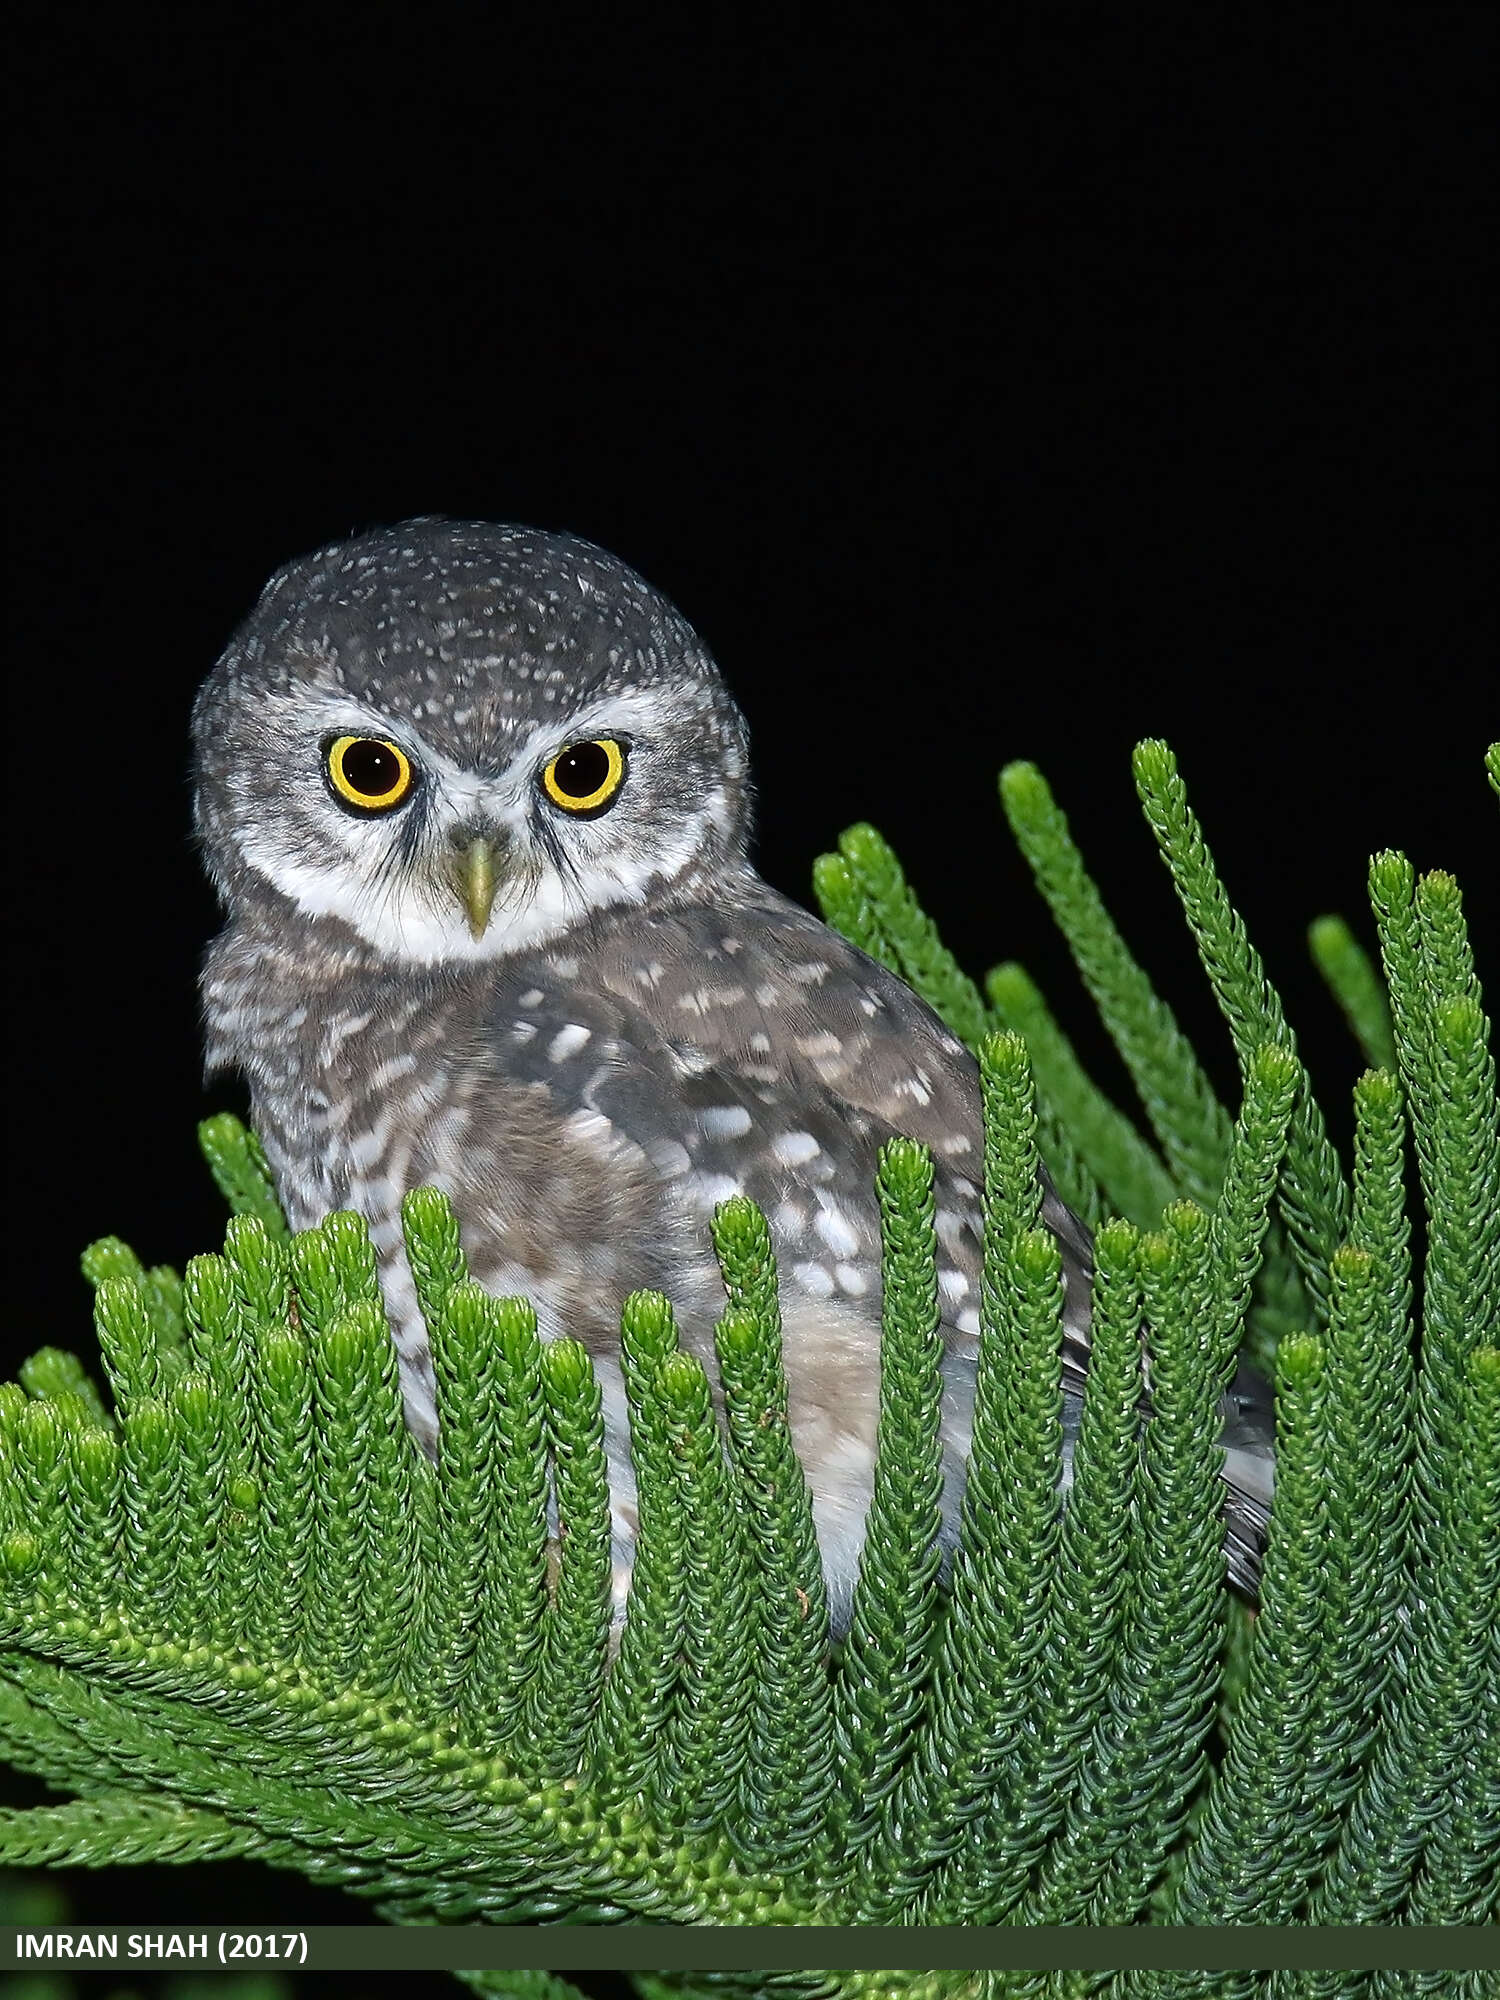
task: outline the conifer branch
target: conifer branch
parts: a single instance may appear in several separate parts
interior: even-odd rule
[[[1342,916],[1330,915],[1315,919],[1308,930],[1310,953],[1370,1066],[1396,1071],[1397,1057],[1389,1000],[1373,963]]]
[[[860,897],[877,934],[903,977],[962,1040],[975,1049],[994,1026],[978,989],[942,943],[932,922],[920,908],[891,849],[873,826],[862,824],[849,828],[840,838],[840,853]]]
[[[1328,1622],[1325,1570],[1328,1551],[1326,1369],[1325,1345],[1312,1335],[1285,1340],[1277,1357],[1278,1501],[1276,1523],[1269,1543],[1244,1692],[1231,1714],[1223,1761],[1214,1774],[1203,1813],[1188,1844],[1185,1867],[1165,1915],[1175,1923],[1224,1924],[1255,1920],[1283,1924],[1289,1921],[1305,1890],[1307,1842],[1299,1824],[1304,1771],[1319,1715],[1318,1665]],[[1254,1994],[1256,1975],[1214,1975],[1212,1989],[1233,2000]],[[1182,1991],[1209,1991],[1209,1974],[1182,1982]]]
[[[229,1114],[220,1114],[202,1122],[198,1129],[199,1145],[216,1184],[233,1214],[253,1217],[273,1240],[282,1240],[289,1234],[265,1155],[257,1136]]]
[[[999,1024],[1023,1037],[1035,1076],[1038,1095],[1050,1109],[1055,1126],[1078,1150],[1086,1190],[1093,1191],[1095,1182],[1116,1212],[1143,1228],[1154,1223],[1177,1192],[1163,1163],[1131,1122],[1089,1078],[1028,973],[1019,964],[1007,963],[990,970],[985,985]],[[1059,1191],[1075,1206],[1060,1180]],[[1102,1213],[1084,1219],[1102,1221]]]
[[[1279,1002],[1217,876],[1168,752],[1148,743],[1136,755],[1143,798],[1240,1055],[1245,1090],[1233,1125],[1109,918],[1039,774],[1015,765],[1001,777],[1005,808],[1138,1089],[1161,1154],[1094,1087],[1026,974],[999,967],[985,1002],[943,948],[880,836],[856,827],[816,871],[829,918],[914,982],[979,1055],[985,1140],[979,1342],[966,1354],[939,1327],[931,1155],[897,1138],[880,1155],[884,1345],[875,1489],[847,1636],[834,1642],[809,1490],[789,1424],[775,1260],[765,1216],[738,1196],[713,1217],[726,1311],[684,1339],[662,1294],[623,1301],[620,1344],[635,1488],[611,1483],[600,1378],[577,1340],[542,1341],[529,1303],[490,1297],[469,1278],[454,1210],[431,1188],[402,1204],[406,1252],[431,1347],[438,1426],[433,1458],[408,1433],[372,1243],[355,1215],[289,1232],[256,1141],[229,1117],[207,1121],[202,1146],[233,1212],[221,1252],[151,1269],[114,1237],[87,1249],[105,1389],[60,1347],[41,1347],[0,1390],[0,1756],[69,1796],[0,1815],[0,1865],[256,1857],[364,1895],[391,1921],[1440,1923],[1493,1922],[1500,1846],[1500,1112],[1487,1020],[1456,883],[1383,854],[1370,869],[1386,994],[1345,926],[1322,919],[1312,949],[1375,1067],[1356,1085],[1353,1185],[1345,1186]],[[1224,1587],[1222,1396],[1244,1344],[1270,1355],[1277,1342],[1278,1466],[1258,1616],[1230,1619]],[[1061,1257],[1042,1215],[1038,1154],[1096,1226],[1090,1363],[1081,1407],[1061,1397]],[[1197,1991],[1314,2000],[1448,1990],[1422,1974],[1117,1977],[1122,1996]],[[786,1990],[958,2000],[971,1974],[811,1974]],[[945,1497],[939,1409],[974,1371],[967,1483]],[[1013,1974],[984,1990],[1052,1996],[1097,1990],[1107,1976]],[[465,1974],[476,1990],[568,2000],[554,1975]],[[1402,1163],[1410,1126],[1426,1217],[1408,1211]],[[643,1974],[643,1996],[711,1990]],[[1425,1220],[1426,1260],[1413,1284],[1413,1222]]]
[[[850,1623],[833,1685],[833,1723],[839,1774],[837,1838],[851,1863],[874,1834],[881,1807],[908,1752],[927,1680],[938,1596],[936,1583],[942,1478],[939,1424],[943,1343],[939,1324],[933,1169],[930,1153],[909,1141],[896,1139],[882,1147],[877,1182],[882,1231],[882,1331],[880,1411],[873,1485]]]
[[[1186,915],[1243,1070],[1257,1048],[1274,1043],[1297,1061],[1296,1040],[1262,963],[1221,884],[1169,749],[1150,739],[1136,746],[1134,765],[1138,791]],[[1310,1082],[1299,1061],[1299,1084],[1282,1184],[1282,1211],[1301,1274],[1322,1320],[1326,1320],[1328,1258],[1347,1234],[1349,1195]]]
[[[1175,1019],[1129,951],[1086,870],[1067,823],[1041,773],[1028,763],[1015,763],[1000,773],[1000,797],[1014,834],[1074,958],[1085,985],[1128,1070],[1179,1193],[1204,1203],[1216,1198],[1231,1124],[1194,1052]]]
[[[790,1435],[774,1260],[764,1215],[738,1195],[717,1207],[714,1238],[730,1306],[714,1331],[733,1458],[741,1483],[756,1590],[754,1612],[755,1672],[737,1840],[749,1857],[766,1867],[790,1866],[823,1844],[834,1779],[832,1692],[827,1666],[829,1614],[808,1485]]]

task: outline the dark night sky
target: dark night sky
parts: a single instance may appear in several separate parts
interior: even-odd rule
[[[856,817],[878,822],[971,971],[1015,954],[1038,970],[1090,1057],[1099,1045],[998,811],[993,775],[1021,755],[1046,769],[1127,929],[1225,1075],[1222,1037],[1130,787],[1128,747],[1146,733],[1172,741],[1221,864],[1341,1122],[1356,1063],[1304,957],[1305,923],[1329,907],[1361,917],[1367,856],[1387,844],[1460,874],[1493,992],[1496,822],[1480,759],[1500,723],[1494,680],[1493,160],[1482,99],[1490,10],[1432,9],[1184,27],[1185,40],[1082,13],[1034,38],[953,47],[872,41],[859,54],[634,37],[585,67],[563,30],[532,48],[347,43],[300,22],[291,44],[149,30],[78,48],[50,38],[26,88],[13,273],[12,782],[11,1347],[92,1342],[76,1250],[111,1229],[155,1262],[210,1246],[221,1217],[193,1147],[200,1095],[195,968],[216,916],[187,839],[186,728],[192,691],[276,562],[357,527],[428,511],[567,526],[611,547],[675,597],[706,637],[750,717],[759,762],[763,872],[805,898],[811,859]]]

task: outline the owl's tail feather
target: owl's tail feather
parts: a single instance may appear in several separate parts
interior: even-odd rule
[[[1259,1373],[1243,1362],[1220,1404],[1221,1442],[1224,1454],[1223,1476],[1226,1488],[1224,1544],[1229,1582],[1253,1603],[1258,1596],[1274,1483],[1275,1432],[1273,1399],[1268,1385]],[[1082,1397],[1070,1386],[1065,1391],[1062,1410],[1063,1444],[1063,1491],[1069,1490],[1082,1411]],[[1150,1395],[1143,1395],[1139,1405],[1141,1423],[1150,1421]]]
[[[1228,1489],[1226,1512],[1226,1550],[1230,1582],[1252,1600],[1257,1597],[1274,1485],[1275,1424],[1272,1394],[1262,1375],[1242,1363],[1221,1405],[1225,1459],[1224,1475]]]

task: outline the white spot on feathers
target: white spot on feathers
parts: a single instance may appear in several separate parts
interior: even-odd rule
[[[813,1222],[818,1235],[838,1257],[849,1258],[860,1248],[861,1239],[832,1197],[818,1189],[817,1196],[821,1211]]]
[[[740,1192],[739,1181],[732,1175],[702,1173],[694,1177],[694,1190],[706,1205],[716,1205]]]
[[[821,1263],[804,1262],[793,1265],[792,1275],[802,1289],[817,1297],[825,1298],[832,1295],[835,1288],[833,1276]]]
[[[698,1121],[705,1134],[711,1138],[734,1137],[745,1135],[751,1128],[751,1115],[743,1105],[705,1107],[698,1115]]]
[[[811,1060],[839,1057],[843,1054],[844,1044],[840,1037],[830,1032],[824,1032],[813,1036],[796,1038],[796,1046],[800,1053]]]
[[[799,1130],[777,1135],[772,1142],[772,1154],[779,1163],[786,1166],[796,1166],[816,1157],[821,1150],[819,1144],[812,1134]]]

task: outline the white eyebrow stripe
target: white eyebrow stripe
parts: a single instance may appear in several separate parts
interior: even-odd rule
[[[461,814],[482,802],[517,820],[521,815],[536,772],[569,744],[616,731],[627,734],[665,728],[673,719],[666,689],[612,694],[580,709],[563,723],[548,717],[541,719],[513,745],[505,772],[491,779],[460,767],[442,753],[427,752],[427,766],[433,773],[438,791],[445,805]]]
[[[571,714],[565,726],[553,718],[540,718],[526,735],[518,739],[511,753],[510,770],[522,764],[537,767],[569,745],[594,736],[665,728],[675,720],[668,688],[632,690],[604,696]],[[457,776],[465,776],[443,758],[443,763]]]
[[[492,793],[499,780],[487,780],[460,766],[430,744],[419,727],[409,716],[388,713],[365,699],[331,688],[303,690],[297,704],[298,720],[312,717],[319,740],[331,734],[364,734],[392,740],[408,753],[443,802],[461,808],[474,803],[483,793]]]

